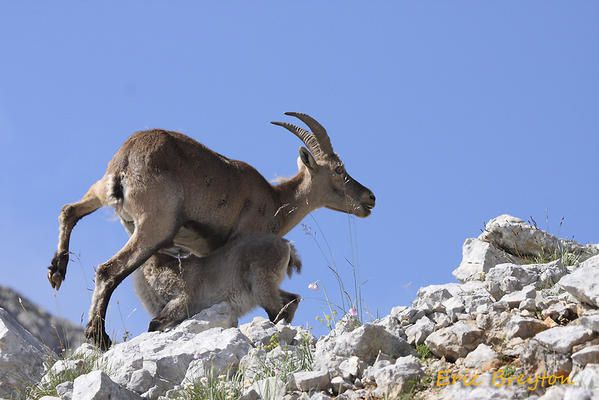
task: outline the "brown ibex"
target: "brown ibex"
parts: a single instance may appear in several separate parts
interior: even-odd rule
[[[230,305],[234,317],[239,318],[258,305],[265,309],[271,321],[276,322],[282,320],[291,323],[300,300],[299,295],[281,290],[279,287],[286,273],[290,276],[294,270],[300,272],[301,262],[290,242],[271,234],[259,234],[257,235],[246,235],[217,249],[205,257],[192,256],[178,260],[171,256],[158,253],[149,258],[133,275],[135,288],[140,299],[153,318],[149,326],[149,331],[162,330],[172,327],[187,318],[217,303],[226,302]]]
[[[310,212],[322,206],[361,217],[369,216],[375,204],[375,195],[349,175],[339,157],[334,152],[326,130],[313,118],[305,114],[288,112],[308,125],[311,132],[286,122],[272,122],[287,129],[303,141],[307,148],[300,147],[298,163],[299,171],[295,176],[276,185],[272,185],[251,166],[243,162],[232,160],[207,148],[188,136],[176,132],[160,130],[141,131],[132,135],[110,160],[105,175],[91,187],[80,201],[64,206],[59,217],[59,239],[57,251],[49,267],[48,278],[53,288],[59,289],[66,275],[69,252],[69,241],[72,230],[78,220],[103,206],[113,206],[125,226],[132,234],[123,248],[96,269],[95,285],[85,336],[104,348],[110,346],[110,340],[105,331],[104,320],[109,299],[116,286],[158,251],[169,248],[183,249],[199,256],[204,256],[227,243],[248,235],[268,233],[281,237],[288,232]]]

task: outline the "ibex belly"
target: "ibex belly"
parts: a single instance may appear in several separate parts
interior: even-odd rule
[[[182,226],[176,235],[173,241],[176,247],[180,247],[188,251],[197,256],[202,257],[212,252],[212,251],[226,243],[228,235],[218,232],[209,226],[193,222],[189,222]]]
[[[210,253],[212,249],[210,245],[210,241],[201,236],[195,231],[188,228],[182,227],[178,232],[175,237],[173,241],[176,247],[180,247],[188,251],[197,256],[201,257],[206,255]]]

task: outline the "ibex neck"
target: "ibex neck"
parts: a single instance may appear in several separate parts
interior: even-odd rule
[[[312,184],[310,174],[304,171],[300,171],[297,175],[273,187],[277,193],[280,204],[275,216],[278,222],[279,230],[278,234],[282,236],[287,233],[300,222],[307,214],[322,206],[316,202],[312,192]]]

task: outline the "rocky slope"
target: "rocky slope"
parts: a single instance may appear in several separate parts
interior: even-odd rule
[[[82,328],[73,324],[66,320],[52,316],[43,309],[30,301],[19,293],[8,287],[0,285],[0,307],[13,316],[23,327],[44,344],[55,352],[60,353],[65,347],[74,348],[83,342],[83,332]]]
[[[145,333],[102,354],[89,345],[81,345],[71,356],[43,366],[52,354],[5,312],[0,312],[0,397],[12,398],[25,397],[23,377],[30,377],[29,382],[38,382],[29,397],[51,399],[296,399],[507,399],[599,399],[599,247],[561,240],[514,217],[501,216],[487,223],[484,234],[464,242],[462,264],[453,272],[460,282],[422,287],[410,307],[398,306],[382,319],[362,324],[349,315],[344,317],[328,335],[316,339],[306,329],[257,319],[235,328],[226,304],[215,305],[167,332]]]

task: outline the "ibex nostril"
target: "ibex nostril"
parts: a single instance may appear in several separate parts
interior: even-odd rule
[[[370,193],[369,197],[372,202],[375,202],[376,198],[374,194],[375,193],[370,192]]]

